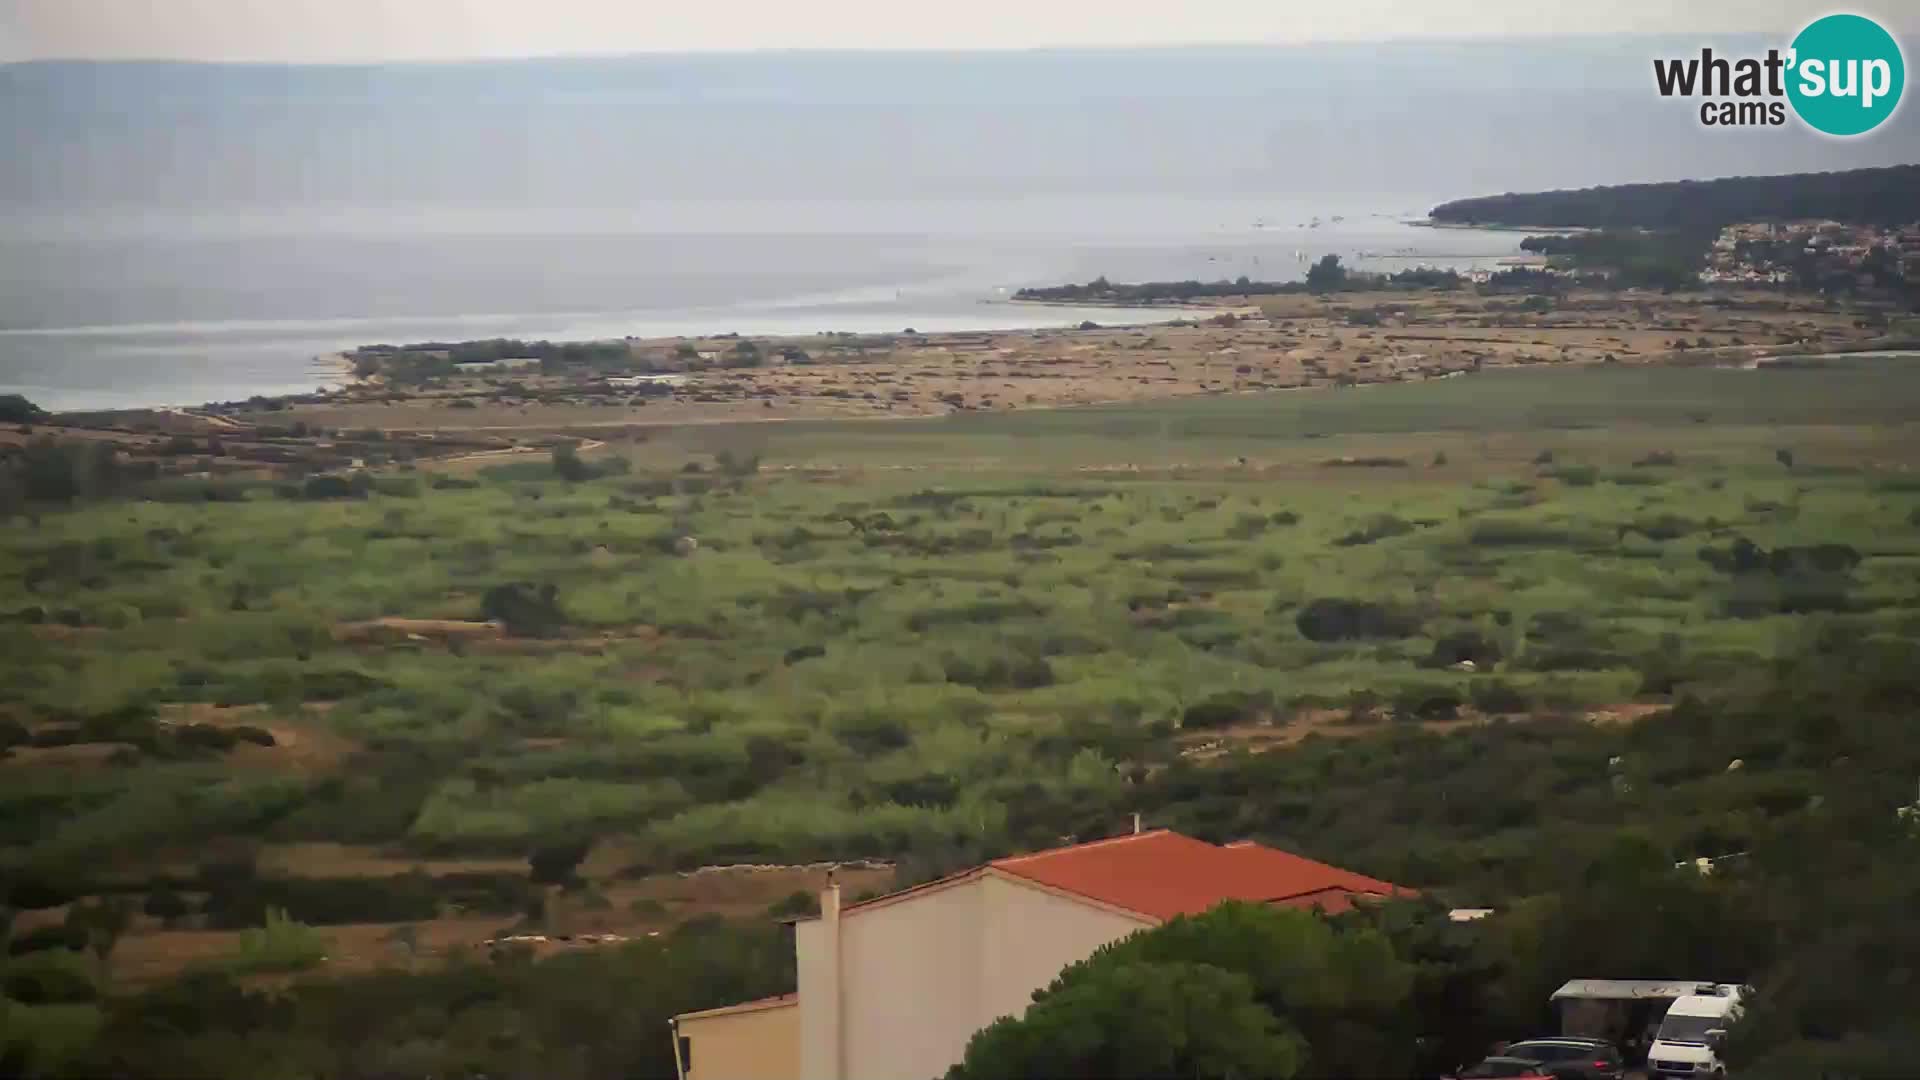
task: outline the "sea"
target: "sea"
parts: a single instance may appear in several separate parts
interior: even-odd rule
[[[1519,234],[1415,225],[1440,200],[1502,191],[1892,164],[1920,160],[1920,111],[1906,109],[1874,136],[1842,143],[1795,129],[1712,132],[1651,91],[1651,57],[1677,54],[1673,40],[1633,38],[986,53],[773,53],[326,67],[68,62],[0,65],[0,375],[0,393],[21,393],[51,410],[181,405],[311,391],[342,379],[336,354],[361,344],[502,337],[551,339],[998,329],[1163,320],[1168,311],[1010,304],[1019,287],[1091,280],[1293,280],[1325,253],[1359,269],[1491,267],[1516,253]]]

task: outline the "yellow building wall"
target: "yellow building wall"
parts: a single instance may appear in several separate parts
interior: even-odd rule
[[[681,1020],[678,1032],[687,1039],[691,1052],[687,1080],[800,1080],[800,1011],[796,1003],[781,1006]]]

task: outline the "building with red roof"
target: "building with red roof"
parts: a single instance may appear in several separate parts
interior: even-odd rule
[[[1002,1016],[1023,1014],[1034,992],[1103,945],[1180,916],[1197,914],[1227,900],[1336,912],[1413,892],[1393,884],[1252,842],[1217,845],[1165,830],[1155,830],[999,859],[946,878],[844,907],[835,884],[821,894],[821,915],[795,921],[798,994],[676,1017],[682,1080],[913,1080],[940,1076],[961,1058],[972,1034]],[[749,1060],[757,1076],[731,1075]]]

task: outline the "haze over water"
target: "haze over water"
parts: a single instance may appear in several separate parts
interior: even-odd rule
[[[1333,251],[1358,266],[1487,265],[1515,249],[1515,235],[1416,229],[1400,223],[1449,198],[1509,190],[1869,166],[1920,160],[1920,114],[1909,107],[1871,138],[1840,143],[1791,128],[1712,133],[1651,90],[1650,59],[1699,44],[1634,38],[1542,42],[980,54],[772,54],[360,67],[35,64],[0,67],[0,124],[11,150],[0,162],[0,389],[66,408],[201,401],[307,390],[324,380],[310,358],[359,343],[504,336],[554,339],[703,333],[982,328],[1125,320],[1122,314],[999,304],[1018,286],[1090,279],[1299,277],[1308,258]]]

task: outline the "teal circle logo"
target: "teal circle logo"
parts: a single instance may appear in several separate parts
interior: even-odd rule
[[[1851,14],[1832,14],[1807,25],[1793,41],[1789,62],[1787,94],[1799,118],[1817,131],[1834,136],[1854,136],[1873,130],[1894,113],[1904,89],[1904,60],[1898,42],[1874,20]]]

